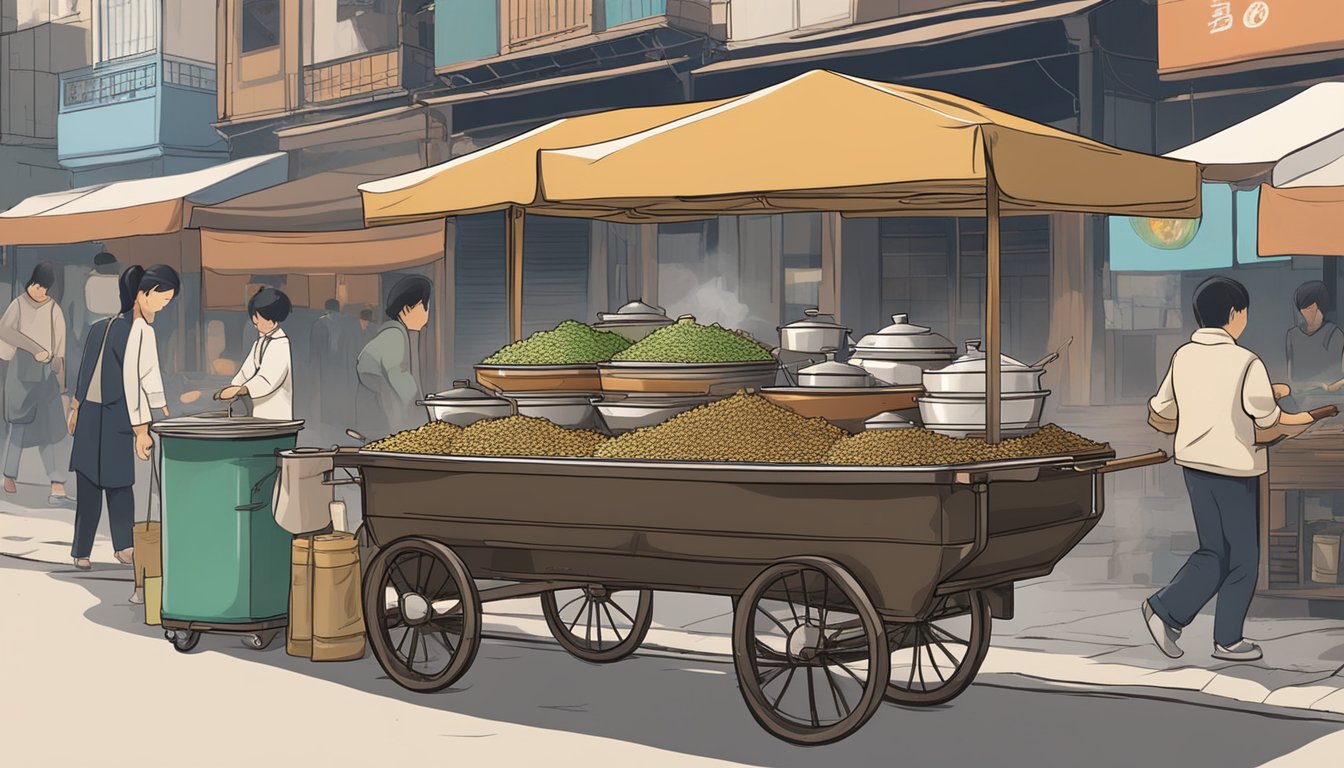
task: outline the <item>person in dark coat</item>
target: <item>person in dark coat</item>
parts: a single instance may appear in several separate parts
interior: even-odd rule
[[[127,269],[120,278],[121,314],[93,323],[86,338],[72,407],[67,426],[75,441],[69,467],[76,474],[77,488],[75,527],[72,554],[76,568],[91,569],[90,556],[101,514],[103,497],[106,496],[113,546],[120,563],[132,562],[134,506],[135,455],[143,455],[137,442],[137,427],[132,424],[130,400],[142,400],[138,376],[125,376],[129,340],[136,321],[152,322],[152,312],[161,310],[180,289],[180,278],[170,266],[157,265],[147,270],[135,265]]]
[[[320,422],[319,433],[324,435],[337,426],[345,426],[354,407],[354,394],[355,376],[351,371],[354,355],[358,348],[353,347],[353,335],[350,325],[342,315],[340,301],[331,298],[325,305],[325,312],[314,324],[310,337],[308,370],[314,373],[312,379],[319,408]]]

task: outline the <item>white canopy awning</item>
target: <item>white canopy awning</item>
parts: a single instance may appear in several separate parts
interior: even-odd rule
[[[0,243],[12,245],[40,245],[73,243],[148,235],[168,234],[185,229],[193,206],[217,204],[238,196],[283,183],[288,179],[287,153],[273,153],[224,163],[194,172],[111,183],[29,197],[0,215]]]
[[[1206,167],[1205,179],[1240,182],[1267,172],[1272,165],[1292,154],[1344,131],[1344,82],[1330,82],[1315,85],[1282,103],[1195,143],[1169,153],[1166,157],[1196,162]]]

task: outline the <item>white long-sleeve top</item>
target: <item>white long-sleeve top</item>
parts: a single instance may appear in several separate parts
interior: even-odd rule
[[[131,424],[136,426],[149,423],[152,419],[152,411],[166,407],[166,400],[160,367],[156,336],[152,326],[140,318],[135,318],[129,334],[123,368],[123,383]]]
[[[253,400],[253,416],[259,418],[291,421],[293,417],[293,387],[292,362],[290,342],[283,329],[278,327],[269,334],[258,338],[231,382],[232,386],[245,386]]]
[[[1206,328],[1195,332],[1191,341],[1177,350],[1158,392],[1150,401],[1149,408],[1161,417],[1179,422],[1175,438],[1175,461],[1178,465],[1216,474],[1237,477],[1259,476],[1266,472],[1266,448],[1255,445],[1255,429],[1273,427],[1283,414],[1276,402],[1271,382],[1263,362],[1251,351],[1238,345],[1226,331],[1216,328]]]

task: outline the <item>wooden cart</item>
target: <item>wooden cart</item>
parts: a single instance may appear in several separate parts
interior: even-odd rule
[[[740,689],[754,717],[768,732],[793,743],[815,745],[841,740],[864,724],[884,701],[923,707],[948,702],[969,687],[989,647],[992,617],[1012,618],[1012,582],[1046,575],[1095,526],[1102,512],[1104,473],[1166,461],[1162,452],[1118,461],[1110,451],[1078,456],[931,468],[893,468],[427,456],[346,450],[335,454],[336,475],[345,470],[362,486],[365,522],[361,533],[372,554],[365,573],[365,607],[372,647],[386,673],[407,689],[429,692],[448,687],[467,670],[480,642],[482,602],[537,595],[555,639],[576,657],[599,663],[617,661],[637,650],[651,624],[653,589],[722,595],[734,598],[733,652]],[[476,579],[504,580],[510,584],[478,591]]]

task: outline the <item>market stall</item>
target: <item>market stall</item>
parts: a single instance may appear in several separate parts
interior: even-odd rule
[[[518,415],[437,422],[334,454],[333,479],[344,470],[362,487],[370,567],[364,598],[375,655],[393,680],[415,691],[441,690],[467,671],[479,643],[481,601],[539,594],[550,627],[561,645],[583,659],[612,662],[634,651],[647,631],[654,588],[734,597],[734,657],[742,694],[757,723],[779,738],[806,745],[841,740],[865,723],[883,701],[926,706],[950,701],[970,684],[988,647],[991,617],[1010,617],[1013,581],[1047,573],[1092,528],[1101,513],[1104,473],[1166,461],[1163,453],[1117,460],[1108,446],[1030,423],[1019,440],[1000,441],[1005,380],[1038,403],[1041,368],[1006,360],[999,351],[999,216],[1047,211],[1079,211],[1182,218],[1200,215],[1198,170],[1192,164],[1125,152],[944,94],[818,72],[739,98],[653,110],[625,110],[557,123],[472,156],[362,188],[369,225],[507,208],[518,225],[525,210],[619,221],[681,220],[732,214],[837,211],[854,216],[988,216],[989,273],[985,350],[970,346],[953,366],[951,344],[898,317],[860,344],[873,369],[827,360],[798,374],[828,384],[883,375],[979,407],[984,439],[956,436],[893,421],[856,435],[745,390],[615,437]],[[750,339],[683,317],[632,344],[560,361],[596,367],[598,386],[631,387],[631,372],[697,386],[770,355]],[[484,197],[462,179],[495,164],[517,170],[506,193]],[[464,386],[428,406],[457,412],[510,407]],[[848,331],[815,316],[780,329],[782,340]],[[834,139],[814,153],[797,152],[799,122]],[[518,307],[520,278],[517,240],[510,243],[511,302]],[[477,593],[476,577],[519,582]],[[794,677],[807,678],[807,693],[786,697]],[[931,386],[929,369],[940,362],[948,372]],[[634,595],[628,609],[613,598]]]

